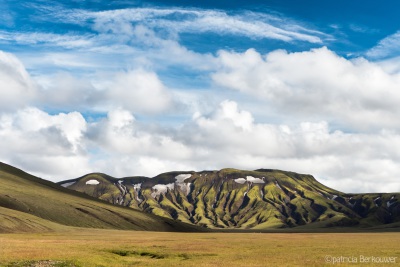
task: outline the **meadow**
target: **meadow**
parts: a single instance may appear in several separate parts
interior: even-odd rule
[[[0,266],[140,266],[334,266],[396,266],[400,264],[400,251],[398,247],[400,243],[400,233],[181,233],[85,229],[72,227],[67,230],[43,233],[5,234],[0,234]],[[381,261],[390,261],[385,263]]]

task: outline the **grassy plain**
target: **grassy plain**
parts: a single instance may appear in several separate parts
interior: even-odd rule
[[[0,234],[0,266],[130,266],[329,266],[333,265],[340,266],[396,266],[400,264],[400,233],[180,233],[85,229],[72,227],[67,230],[43,233],[7,234]],[[360,256],[367,257],[397,257],[394,263],[379,264],[375,263],[360,263]],[[339,257],[355,257],[359,263],[342,262],[334,264],[326,262],[326,256]]]

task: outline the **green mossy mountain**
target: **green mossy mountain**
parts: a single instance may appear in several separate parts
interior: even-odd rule
[[[0,233],[5,232],[39,232],[71,229],[69,227],[80,227],[129,230],[168,231],[199,231],[200,228],[189,224],[185,224],[177,221],[136,210],[111,204],[78,192],[73,191],[51,182],[38,178],[6,164],[0,163]]]
[[[186,172],[172,172],[164,173],[152,178],[144,177],[129,177],[118,179],[99,173],[92,173],[79,178],[58,183],[69,189],[75,190],[111,203],[131,208],[167,218],[203,227],[219,229],[225,228],[232,229],[253,229],[290,228],[295,227],[302,228],[313,226],[320,228],[345,226],[352,227],[367,228],[385,225],[398,227],[400,220],[400,193],[346,194],[325,186],[317,181],[313,176],[278,170],[264,169],[249,171],[230,169],[223,169],[218,171]]]

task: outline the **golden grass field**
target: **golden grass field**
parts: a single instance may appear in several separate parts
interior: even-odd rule
[[[358,266],[400,266],[400,233],[183,233],[106,230],[71,228],[69,230],[56,232],[20,234],[0,234],[0,260],[1,266]],[[394,263],[377,264],[376,262],[360,263],[360,256],[367,257],[394,258]],[[332,260],[329,256],[342,261],[335,264],[326,262],[327,255]],[[352,260],[353,263],[345,263],[344,260]],[[351,258],[338,258],[342,256]],[[354,263],[355,259],[359,262]]]

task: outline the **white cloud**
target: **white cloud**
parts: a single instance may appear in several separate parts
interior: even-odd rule
[[[35,96],[35,87],[34,83],[25,68],[23,64],[14,55],[0,51],[0,110],[14,110],[29,103]]]
[[[14,32],[0,31],[0,42],[15,42],[20,44],[31,45],[36,45],[40,44],[45,45],[50,45],[72,49],[85,47],[89,47],[94,45],[93,41],[94,35],[87,35],[57,34],[53,33],[33,32]]]
[[[349,27],[349,29],[353,31],[358,33],[369,34],[374,34],[379,32],[379,30],[374,28],[371,28],[367,26],[358,24],[351,24],[347,27]]]
[[[374,134],[348,133],[330,130],[329,124],[323,121],[316,123],[304,122],[293,126],[258,123],[254,122],[253,119],[247,120],[246,128],[241,127],[241,117],[237,114],[249,114],[248,112],[239,110],[236,104],[230,101],[224,101],[214,113],[208,117],[197,114],[194,118],[195,125],[188,127],[189,131],[181,134],[182,138],[194,149],[203,149],[204,154],[196,154],[198,166],[211,166],[211,168],[223,168],[227,166],[246,169],[267,168],[274,168],[312,174],[329,186],[345,192],[375,192],[380,191],[391,192],[400,190],[400,186],[395,177],[400,168],[397,163],[400,158],[400,136],[395,132],[382,131]]]
[[[366,52],[366,56],[367,56],[374,59],[380,59],[390,57],[399,56],[400,54],[400,31],[386,37],[378,42],[378,44],[370,49]]]
[[[165,133],[163,129],[159,128],[149,127],[136,121],[132,113],[126,110],[119,109],[110,111],[107,117],[101,121],[96,123],[92,123],[88,132],[87,139],[90,147],[93,147],[97,151],[95,155],[92,155],[94,170],[106,172],[114,176],[143,175],[154,176],[162,172],[170,171],[176,169],[185,170],[192,169],[194,165],[193,160],[192,150],[176,138],[173,132]]]
[[[51,23],[69,23],[78,24],[83,30],[60,34],[52,32],[18,32],[0,31],[0,42],[9,45],[17,44],[29,47],[37,46],[48,48],[44,51],[38,51],[39,56],[29,55],[24,55],[29,68],[40,65],[48,71],[53,67],[81,70],[87,70],[89,66],[96,65],[96,69],[111,65],[121,67],[122,63],[126,63],[126,56],[133,58],[129,64],[140,61],[146,61],[151,62],[153,68],[164,68],[174,65],[183,65],[191,69],[208,70],[213,66],[213,57],[209,55],[203,55],[191,51],[179,44],[179,35],[183,33],[213,33],[224,35],[244,36],[253,39],[261,39],[265,38],[281,40],[286,42],[301,41],[312,43],[321,43],[323,38],[329,38],[326,34],[302,26],[297,22],[281,17],[252,12],[243,12],[239,14],[230,14],[220,11],[197,9],[173,8],[136,8],[95,12],[73,9],[65,9],[58,7],[48,7],[32,6],[44,13],[36,19],[41,20],[51,19]],[[107,58],[99,61],[99,54]],[[52,51],[56,47],[58,52]]]
[[[107,89],[103,100],[110,106],[116,108],[120,107],[131,111],[155,113],[167,110],[172,104],[172,100],[170,92],[168,90],[159,79],[157,75],[153,72],[150,72],[140,69],[118,73],[115,78],[114,82]]]
[[[108,154],[103,156],[103,158],[96,160],[93,164],[93,169],[98,171],[99,170],[103,171],[107,173],[116,177],[125,177],[128,175],[138,175],[142,176],[153,177],[161,173],[168,172],[172,170],[189,170],[193,169],[193,165],[190,165],[184,162],[175,160],[170,160],[165,158],[144,156],[129,155],[119,155],[119,156]]]
[[[134,24],[141,24],[154,29],[162,29],[170,32],[170,34],[189,33],[199,33],[212,32],[223,35],[232,35],[245,36],[251,38],[264,38],[281,40],[286,42],[297,41],[295,40],[313,43],[322,43],[321,38],[327,37],[327,35],[317,31],[300,26],[298,22],[291,21],[287,18],[281,18],[277,16],[261,14],[254,12],[246,12],[241,14],[231,15],[222,11],[199,9],[171,8],[132,8],[128,9],[113,10],[98,12],[89,12],[74,10],[71,12],[59,12],[54,15],[60,20],[64,22],[77,23],[82,24],[90,19],[94,19],[94,29],[105,34],[111,32],[122,36],[131,34],[134,29]]]
[[[67,72],[61,72],[51,75],[39,76],[35,77],[37,83],[41,85],[41,90],[38,91],[37,103],[47,108],[52,108],[72,110],[94,110],[99,97],[97,95],[99,90],[96,89],[91,82],[90,78],[79,78],[74,76]]]
[[[86,111],[105,112],[112,109],[123,108],[136,113],[145,114],[154,114],[174,109],[173,105],[172,90],[166,87],[154,72],[141,69],[127,71],[123,71],[115,73],[99,73],[80,77],[67,72],[59,72],[52,75],[42,75],[35,77],[41,88],[38,92],[37,97],[37,104],[49,108]]]
[[[400,56],[396,56],[398,57],[394,57],[379,61],[377,63],[385,72],[395,75],[400,73]]]
[[[86,122],[82,116],[76,112],[72,112],[67,114],[61,113],[57,115],[50,115],[36,108],[26,108],[14,113],[3,113],[0,118],[0,159],[5,162],[18,166],[22,166],[27,170],[48,179],[54,180],[81,175],[89,170],[87,163],[88,161],[83,140],[86,129]]]
[[[348,61],[324,47],[305,52],[288,53],[282,50],[274,51],[264,56],[252,49],[239,53],[220,51],[219,56],[221,67],[212,77],[215,83],[224,87],[255,95],[265,99],[272,106],[291,115],[295,114],[297,119],[303,119],[310,117],[332,121],[350,128],[363,129],[379,129],[395,125],[400,114],[400,109],[398,104],[400,100],[400,92],[397,87],[400,82],[400,74],[387,73],[381,66],[361,58]]]
[[[246,169],[273,168],[311,174],[328,186],[347,192],[391,192],[400,190],[400,186],[396,178],[400,168],[397,163],[400,159],[400,136],[397,132],[385,131],[367,134],[332,131],[329,124],[324,121],[315,123],[307,122],[291,125],[281,125],[257,122],[250,112],[240,109],[236,102],[226,100],[212,113],[208,115],[197,114],[180,127],[167,129],[148,125],[137,121],[130,111],[119,109],[111,111],[102,121],[89,123],[77,112],[65,114],[50,115],[35,108],[27,108],[12,114],[0,115],[0,160],[13,164],[35,174],[54,181],[78,177],[86,173],[96,171],[104,172],[116,176],[141,175],[153,176],[165,171],[178,170],[184,171],[192,170],[217,169],[229,167]]]
[[[146,130],[146,127],[141,124],[137,123],[134,117],[129,111],[120,109],[110,111],[107,118],[99,122],[92,125],[90,130],[89,137],[95,144],[112,154],[123,156],[134,156],[155,157],[173,160],[184,160],[191,157],[191,153],[190,149],[178,141],[175,140],[173,135],[164,134],[160,128],[150,128]]]
[[[233,123],[233,125],[240,128],[245,131],[251,130],[252,125],[254,120],[250,112],[244,111],[239,111],[238,108],[237,103],[232,101],[231,101],[226,100],[221,103],[221,107],[214,115],[214,119],[218,122],[229,121],[227,122]],[[203,122],[207,123],[206,121]]]

